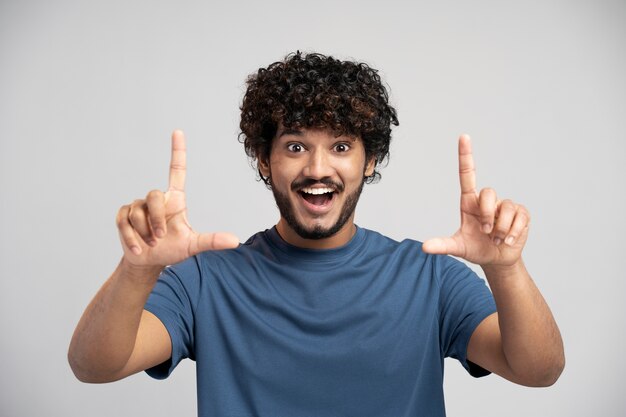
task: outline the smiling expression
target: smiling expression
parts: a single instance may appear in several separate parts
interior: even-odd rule
[[[271,185],[281,217],[277,227],[279,233],[284,240],[299,247],[316,248],[329,248],[341,246],[349,241],[355,230],[353,222],[355,210],[366,176],[372,175],[375,163],[373,159],[367,162],[363,144],[360,139],[346,136],[335,136],[332,131],[323,129],[307,129],[293,130],[280,127],[272,143],[269,161],[259,161],[259,169],[264,176],[270,177]]]

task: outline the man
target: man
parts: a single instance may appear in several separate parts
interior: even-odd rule
[[[321,55],[295,53],[250,77],[242,108],[241,135],[247,154],[256,160],[260,176],[272,191],[281,215],[276,227],[254,235],[242,246],[230,233],[196,233],[187,222],[185,196],[185,144],[182,132],[174,131],[168,191],[154,191],[118,211],[117,222],[124,254],[116,270],[95,297],[80,320],[70,346],[69,361],[78,379],[88,382],[111,382],[143,370],[157,378],[164,378],[186,356],[197,362],[199,415],[203,416],[445,416],[442,387],[444,356],[456,357],[474,377],[494,373],[528,387],[553,385],[565,366],[560,333],[546,304],[523,265],[521,254],[528,235],[529,215],[525,207],[508,200],[500,201],[492,189],[476,190],[470,139],[464,135],[459,139],[459,169],[461,188],[461,227],[451,238],[398,242],[354,225],[354,211],[364,183],[378,179],[377,165],[388,156],[391,126],[399,123],[377,72],[365,64],[341,61]],[[482,266],[494,296],[469,268],[445,254],[458,256]]]

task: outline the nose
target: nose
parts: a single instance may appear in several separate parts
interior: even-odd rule
[[[332,166],[331,159],[327,153],[322,149],[314,149],[309,153],[309,157],[306,165],[303,170],[303,175],[310,178],[319,179],[327,177],[331,177],[334,173],[334,169]]]

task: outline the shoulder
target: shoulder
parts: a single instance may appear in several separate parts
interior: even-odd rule
[[[267,237],[267,230],[253,234],[247,241],[235,248],[222,250],[206,251],[199,254],[194,257],[199,269],[201,273],[206,272],[222,265],[230,264],[242,267],[253,262],[255,258],[266,257],[273,251]]]
[[[360,228],[364,231],[365,238],[368,242],[391,247],[397,247],[398,245],[407,244],[420,245],[421,247],[421,242],[409,239],[405,239],[401,241],[395,239],[385,235],[380,232],[373,230],[364,228]]]
[[[379,232],[367,229],[363,229],[365,234],[365,238],[367,250],[390,254],[394,253],[411,255],[422,258],[428,258],[432,256],[422,251],[422,242],[417,240],[409,239],[404,239],[400,241],[384,235]]]
[[[384,235],[376,231],[365,229],[366,249],[367,256],[372,256],[381,255],[405,264],[411,264],[420,269],[422,273],[427,273],[433,276],[433,278],[441,284],[443,280],[453,280],[461,278],[470,277],[476,275],[471,268],[461,261],[449,255],[430,254],[422,251],[422,241],[406,238],[400,241]]]
[[[380,263],[385,265],[385,268],[391,268],[398,274],[424,278],[429,276],[436,281],[435,275],[437,274],[438,270],[437,266],[439,262],[438,255],[434,255],[423,252],[422,247],[422,242],[414,239],[408,239],[398,240],[384,235],[378,232],[366,229],[366,243],[362,255],[368,259],[375,260]]]

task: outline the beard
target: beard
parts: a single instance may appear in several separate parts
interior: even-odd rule
[[[287,194],[282,193],[273,187],[271,188],[278,208],[282,218],[284,218],[288,225],[303,239],[311,239],[316,240],[328,238],[339,232],[354,212],[365,182],[364,179],[357,189],[347,196],[336,222],[330,228],[324,228],[320,225],[315,225],[310,229],[296,219],[295,212]],[[304,185],[293,183],[292,190],[298,189]],[[337,190],[343,190],[343,184],[335,184]],[[321,181],[311,181],[311,183],[327,183],[323,180]]]

